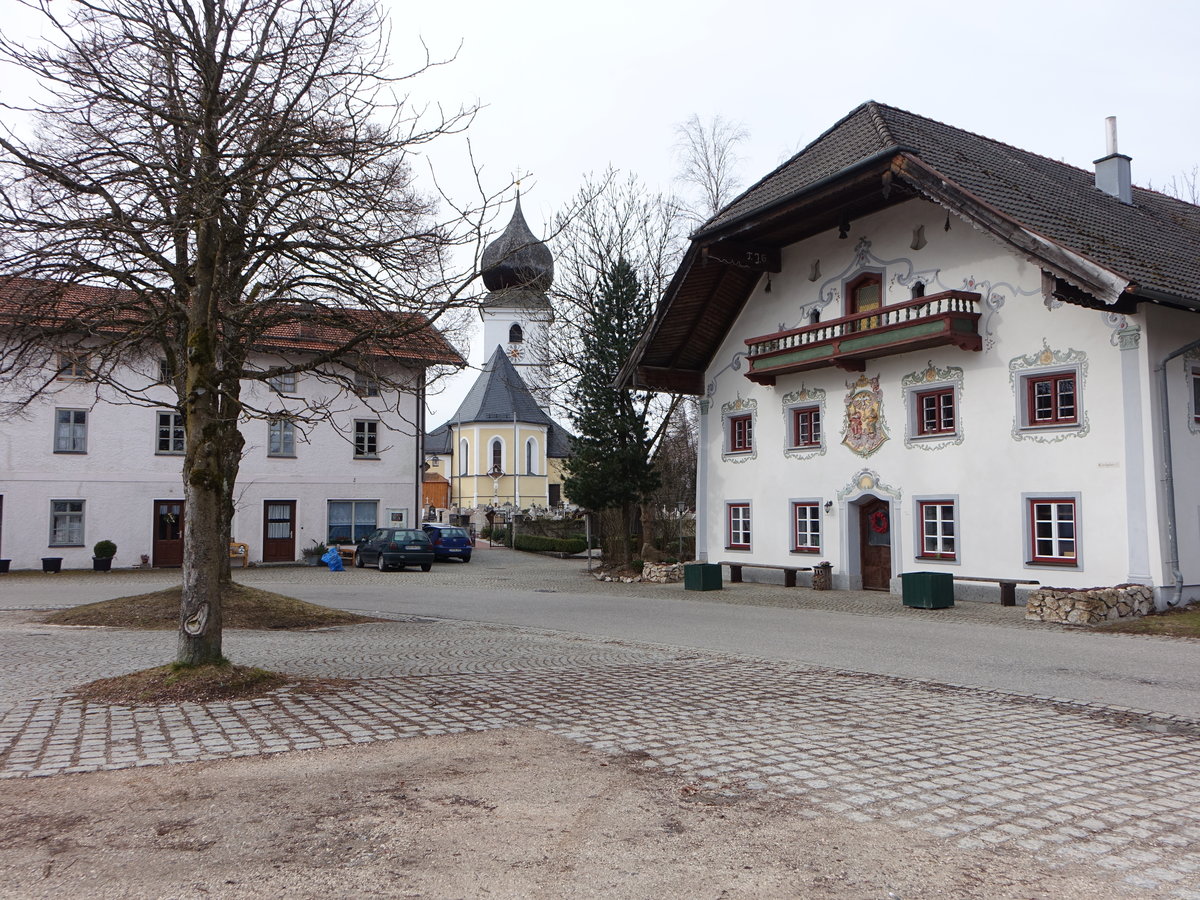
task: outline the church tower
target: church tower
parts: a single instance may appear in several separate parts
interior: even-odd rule
[[[547,333],[553,321],[552,305],[546,294],[553,282],[554,266],[552,254],[548,247],[534,236],[524,218],[518,194],[511,220],[501,235],[484,250],[482,257],[482,279],[488,291],[482,302],[480,310],[484,328],[483,358],[488,360],[499,346],[540,403],[545,403],[549,379],[544,369]]]

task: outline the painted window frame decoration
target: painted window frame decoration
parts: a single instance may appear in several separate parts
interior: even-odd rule
[[[795,499],[790,501],[792,542],[791,552],[805,554],[820,554],[822,545],[822,501],[818,499]]]
[[[754,438],[757,427],[757,400],[738,398],[722,405],[722,459],[732,462],[744,462],[757,457],[757,444]],[[734,434],[735,422],[743,422],[748,440],[744,449],[734,449]]]
[[[184,418],[182,414],[173,410],[160,410],[156,412],[155,455],[184,455],[186,447],[186,439],[184,427]]]
[[[56,408],[54,419],[53,452],[57,454],[70,455],[86,455],[88,450],[89,413],[87,409]]]
[[[379,459],[379,421],[372,419],[355,419],[354,424],[354,459]]]
[[[1044,340],[1041,351],[1012,359],[1009,363],[1010,383],[1014,392],[1015,410],[1012,436],[1015,441],[1030,440],[1045,443],[1054,443],[1073,437],[1082,437],[1090,433],[1090,424],[1085,404],[1088,363],[1086,353],[1073,349],[1053,351]],[[1047,382],[1055,385],[1067,379],[1073,379],[1073,417],[1069,418],[1057,414],[1053,417],[1039,422],[1036,418],[1035,384]]]
[[[726,527],[726,550],[750,550],[752,546],[752,530],[751,505],[749,501],[731,501],[726,503],[725,523]]]
[[[939,369],[931,361],[925,369],[910,373],[902,377],[901,383],[906,411],[905,447],[934,450],[963,443],[964,435],[962,424],[962,404],[964,371],[961,367],[951,366]],[[922,401],[926,396],[951,396],[953,416],[953,428],[935,431],[924,431],[922,427]]]
[[[81,499],[69,500],[51,499],[48,547],[69,547],[84,546],[85,540],[86,512],[86,501]]]
[[[826,392],[822,389],[816,389],[803,387],[799,390],[787,393],[782,398],[782,406],[787,444],[784,450],[785,457],[800,460],[809,459],[826,454],[827,443]],[[804,413],[816,414],[818,438],[815,442],[801,443],[798,431],[798,416]]]
[[[1081,553],[1081,512],[1080,495],[1076,493],[1023,495],[1025,526],[1027,567],[1082,568]],[[1063,516],[1063,510],[1070,510],[1069,518]]]
[[[957,497],[943,496],[914,497],[916,526],[915,530],[916,547],[915,558],[923,561],[947,563],[959,563],[961,547],[960,527]]]

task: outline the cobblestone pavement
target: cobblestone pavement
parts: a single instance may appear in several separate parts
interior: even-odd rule
[[[1200,725],[1100,707],[668,647],[588,638],[548,631],[408,617],[393,622],[296,633],[227,631],[227,645],[240,661],[299,673],[354,678],[348,689],[313,696],[287,689],[253,701],[132,708],[79,702],[60,695],[68,684],[161,661],[175,639],[172,634],[55,628],[17,623],[11,612],[0,619],[0,777],[27,777],[244,756],[512,726],[535,727],[722,792],[758,791],[795,800],[800,816],[838,815],[857,821],[882,820],[964,848],[994,847],[1087,861],[1112,873],[1114,889],[1163,890],[1185,898],[1200,898]]]

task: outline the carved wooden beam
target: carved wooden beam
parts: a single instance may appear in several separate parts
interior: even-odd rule
[[[777,248],[747,244],[736,242],[725,241],[702,249],[705,263],[714,262],[760,272],[781,273],[781,251]]]

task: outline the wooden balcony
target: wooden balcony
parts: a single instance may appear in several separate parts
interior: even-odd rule
[[[860,373],[869,359],[947,345],[970,351],[979,351],[983,343],[978,331],[980,293],[947,291],[894,305],[747,340],[749,368],[745,377],[759,384],[774,384],[777,376],[832,366]]]

